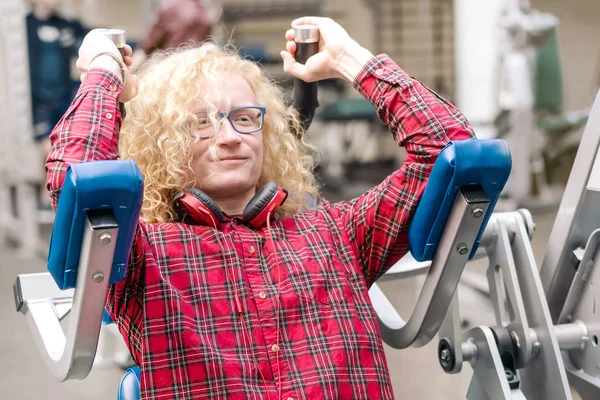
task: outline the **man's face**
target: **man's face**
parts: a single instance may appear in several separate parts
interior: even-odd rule
[[[262,169],[263,152],[262,129],[254,133],[242,134],[237,132],[228,119],[224,119],[215,137],[210,139],[201,139],[194,145],[192,166],[196,179],[196,187],[203,191],[214,199],[230,199],[247,197],[249,193],[253,195]],[[227,113],[232,109],[248,106],[257,106],[254,94],[250,86],[241,76],[234,74],[228,74],[221,86],[221,93],[224,97],[228,96],[230,101],[230,109],[220,109],[221,112]],[[209,145],[215,141],[217,160],[213,158],[209,151]],[[240,126],[248,120],[242,116],[238,118]],[[201,105],[196,111],[202,111]],[[248,116],[255,118],[254,114]]]

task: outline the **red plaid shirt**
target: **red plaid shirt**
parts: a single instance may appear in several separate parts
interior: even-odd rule
[[[365,194],[350,201],[321,204],[317,209],[306,211],[286,219],[274,219],[271,225],[272,241],[266,239],[267,228],[251,229],[237,218],[213,228],[179,223],[148,224],[140,222],[126,279],[110,288],[106,305],[141,370],[141,399],[195,399],[199,398],[266,399],[287,399],[392,399],[393,393],[377,321],[368,296],[368,287],[408,250],[407,230],[437,155],[448,141],[475,138],[472,129],[461,113],[453,106],[410,77],[385,55],[373,58],[356,78],[353,86],[376,106],[379,115],[389,126],[396,142],[406,147],[408,154],[403,166]],[[69,110],[51,134],[52,150],[47,162],[49,191],[56,205],[68,163],[118,158],[117,145],[120,122],[117,99],[121,87],[113,73],[95,69],[88,74]],[[234,292],[241,301],[241,314],[237,311]]]

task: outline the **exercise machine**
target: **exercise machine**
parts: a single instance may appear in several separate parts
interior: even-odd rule
[[[426,280],[410,319],[404,321],[375,283],[370,291],[384,341],[395,349],[424,345],[439,336],[438,356],[441,367],[448,373],[458,373],[466,361],[472,365],[474,373],[467,396],[470,400],[489,399],[571,400],[571,386],[586,400],[600,397],[600,320],[596,314],[596,298],[600,298],[600,270],[595,264],[600,222],[595,215],[600,187],[600,93],[590,115],[540,271],[537,266],[530,246],[535,224],[527,209],[497,214],[493,211],[511,170],[511,157],[506,142],[497,139],[453,142],[443,150],[435,164],[409,232],[411,255],[420,263],[413,267],[393,266],[384,278],[395,279],[422,273]],[[57,380],[84,379],[90,371],[97,345],[107,287],[123,278],[133,228],[137,222],[142,191],[139,171],[131,161],[105,161],[71,165],[58,207],[49,262],[49,273],[19,275],[14,285],[16,308],[27,317],[42,356]],[[485,256],[490,262],[487,273],[496,321],[495,326],[479,326],[462,332],[456,289],[468,260]],[[132,368],[123,379],[119,394],[123,400],[139,398],[139,368]],[[71,315],[66,334],[60,328],[60,322],[69,311]]]
[[[84,379],[92,368],[102,322],[108,285],[123,280],[129,250],[139,215],[143,191],[140,171],[130,159],[76,164],[69,167],[59,202],[53,234],[47,273],[19,275],[14,285],[16,309],[26,316],[43,359],[57,380]],[[467,141],[450,143],[438,158],[424,197],[417,211],[417,222],[411,229],[412,240],[426,257],[445,253],[452,265],[464,267],[469,255],[475,253],[484,231],[487,221],[493,221],[492,210],[508,177],[510,169],[510,155],[506,143],[501,140]],[[425,324],[410,333],[420,341],[427,341],[436,334],[435,323],[427,328],[427,333],[421,337],[422,328],[445,315],[443,308],[431,306],[423,308]],[[121,384],[120,398],[129,399],[139,395],[139,368],[135,367],[126,373]],[[450,297],[460,277],[460,269],[438,268]],[[69,312],[70,318],[66,332],[61,329],[60,322]],[[432,246],[429,239],[440,240],[444,245]],[[430,210],[443,209],[443,213],[437,216]],[[437,298],[432,298],[433,305],[437,304]]]
[[[531,247],[534,223],[530,213],[526,209],[493,214],[482,235],[477,256],[487,257],[489,264],[486,273],[496,322],[495,326],[478,326],[466,331],[461,330],[456,282],[446,278],[460,273],[461,268],[442,255],[459,250],[450,246],[442,253],[444,233],[433,258],[410,249],[415,259],[422,262],[418,268],[394,271],[396,279],[421,273],[426,274],[426,281],[410,319],[406,323],[378,287],[374,286],[370,292],[378,317],[384,341],[395,349],[424,345],[438,333],[438,356],[441,367],[448,373],[459,373],[465,362],[470,362],[474,372],[467,396],[469,400],[524,399],[564,400],[572,398],[571,388],[575,389],[583,400],[600,398],[600,318],[596,310],[600,296],[600,268],[597,264],[597,254],[600,231],[600,217],[595,217],[600,200],[600,92],[593,105],[552,231],[541,268],[536,264]]]

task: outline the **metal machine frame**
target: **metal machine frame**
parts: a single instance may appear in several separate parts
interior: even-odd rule
[[[557,400],[572,399],[570,386],[585,400],[600,399],[600,312],[596,313],[596,304],[600,296],[600,269],[597,265],[598,244],[600,240],[600,215],[597,211],[600,201],[600,92],[594,103],[550,238],[541,271],[536,264],[531,245],[534,223],[528,210],[493,214],[481,239],[481,252],[489,258],[487,277],[497,323],[494,327],[480,326],[461,333],[458,299],[454,282],[452,304],[427,301],[448,292],[449,279],[432,286],[426,283],[415,306],[415,316],[420,317],[423,306],[449,309],[440,327],[439,320],[430,321],[421,330],[439,329],[438,357],[441,366],[447,373],[458,373],[467,360],[475,371],[466,397],[471,400],[524,399]],[[401,331],[406,325],[376,284],[370,292],[385,342],[395,348],[424,345],[429,340],[416,340]],[[430,268],[422,264],[393,272],[395,277],[406,277],[427,271],[427,282],[437,277],[435,258]],[[452,264],[446,260],[446,269]]]
[[[57,380],[62,381],[70,379],[84,379],[89,373],[93,365],[99,338],[106,296],[114,255],[118,226],[111,212],[88,216],[84,229],[78,269],[76,289],[60,290],[50,273],[24,274],[18,276],[14,286],[16,309],[26,316],[37,345],[46,364]],[[60,323],[67,314],[70,314],[66,336]]]

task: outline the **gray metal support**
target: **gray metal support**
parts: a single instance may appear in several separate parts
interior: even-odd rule
[[[63,291],[59,290],[49,274],[33,274],[19,275],[14,285],[16,309],[26,316],[35,340],[45,362],[50,370],[59,381],[71,379],[84,379],[91,370],[97,347],[109,279],[113,260],[118,228],[115,222],[107,224],[105,218],[97,225],[88,218],[85,226],[78,269],[76,289]],[[65,314],[64,307],[69,307],[72,295],[72,304],[66,334],[59,323]]]
[[[465,188],[458,193],[441,238],[436,252],[417,302],[408,322],[404,322],[393,309],[381,291],[377,289],[371,291],[371,298],[378,315],[382,335],[385,342],[395,348],[405,348],[412,345],[419,347],[428,343],[437,333],[442,323],[455,292],[470,252],[483,221],[481,217],[477,218],[473,214],[474,208],[480,208],[484,216],[490,202],[482,191]]]

